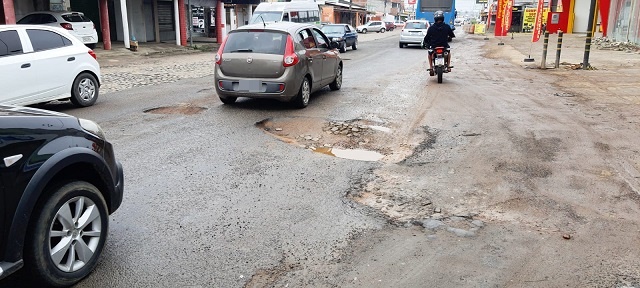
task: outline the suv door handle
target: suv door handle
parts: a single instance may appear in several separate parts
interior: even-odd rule
[[[32,65],[29,63],[25,63],[27,64],[23,64],[22,63],[21,68],[28,68]]]
[[[70,57],[66,60],[70,62],[75,60],[75,57]]]

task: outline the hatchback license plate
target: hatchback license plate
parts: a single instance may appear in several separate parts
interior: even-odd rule
[[[92,37],[82,37],[83,41],[83,42],[87,42],[92,41]]]
[[[260,81],[256,80],[240,80],[238,90],[241,91],[256,92],[260,92],[260,87],[261,85]]]

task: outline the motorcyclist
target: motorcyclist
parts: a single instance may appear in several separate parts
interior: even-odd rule
[[[433,64],[433,48],[438,47],[444,47],[448,48],[450,47],[448,43],[449,37],[454,38],[455,36],[451,28],[448,24],[444,23],[444,11],[436,11],[434,14],[434,24],[428,28],[427,33],[423,40],[423,48],[428,48],[429,52],[428,56],[430,68],[429,70],[432,77],[434,75]],[[450,61],[451,53],[449,52],[446,59],[447,68],[447,72],[451,71]]]

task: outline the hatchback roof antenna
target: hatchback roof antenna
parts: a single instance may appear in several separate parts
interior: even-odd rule
[[[259,16],[263,23],[263,28],[266,28],[266,24],[262,16],[263,15],[259,15]]]

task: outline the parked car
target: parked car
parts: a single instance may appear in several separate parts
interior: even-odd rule
[[[370,31],[375,31],[378,33],[384,33],[386,29],[385,27],[385,23],[382,21],[371,21],[356,27],[357,32],[365,34]]]
[[[94,23],[81,12],[64,12],[43,11],[39,12],[35,12],[28,14],[19,20],[16,24],[31,24],[44,25],[56,27],[61,27],[69,31],[69,33],[75,37],[90,48],[95,49],[96,44],[98,41],[98,35]]]
[[[317,26],[310,24],[287,22],[246,25],[232,31],[220,47],[215,58],[215,83],[216,91],[221,101],[226,104],[233,104],[238,97],[267,98],[293,102],[297,107],[302,108],[307,106],[312,93],[328,85],[331,90],[340,90],[342,83],[343,62],[337,49],[339,44],[331,41]]]
[[[357,50],[358,39],[358,35],[355,29],[351,26],[347,24],[331,24],[322,26],[321,31],[333,42],[339,43],[339,51],[342,53],[346,52],[347,47],[351,47],[353,50]]]
[[[408,20],[405,25],[401,33],[399,43],[399,47],[402,48],[411,44],[416,44],[420,45],[426,35],[428,29],[430,25],[428,21],[424,20]]]
[[[397,20],[394,22],[395,28],[403,28],[405,26],[405,22],[400,20]]]
[[[100,83],[100,68],[94,52],[62,28],[38,25],[0,25],[0,41],[6,45],[0,45],[0,86],[2,90],[0,94],[0,104],[28,105],[56,100],[70,99],[73,104],[80,107],[92,106],[98,98]]]
[[[112,145],[107,141],[100,127],[94,122],[60,113],[25,107],[0,105],[0,280],[23,267],[28,270],[29,279],[38,283],[34,287],[67,286],[75,284],[90,273],[95,268],[108,234],[109,215],[118,209],[123,199],[123,168],[115,158]]]
[[[394,22],[390,21],[386,21],[385,24],[385,30],[388,31],[392,31],[395,29],[395,25]]]

